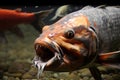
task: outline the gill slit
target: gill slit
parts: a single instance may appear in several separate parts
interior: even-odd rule
[[[94,52],[95,55],[91,56],[91,58],[90,57],[88,57],[88,61],[87,62],[89,62],[87,65],[85,65],[84,67],[90,67],[90,66],[93,66],[93,64],[97,58],[98,56],[99,49],[100,47],[99,46],[100,46],[99,39],[96,30],[94,29],[94,27],[90,26],[88,29],[93,33],[94,33],[95,37],[96,40],[95,41],[97,42],[95,43],[96,51]],[[89,54],[91,54],[90,52]],[[91,60],[92,59],[92,60]],[[89,61],[90,61],[90,62]]]
[[[94,27],[92,26],[90,26],[89,29],[92,33],[94,33],[96,41],[95,39],[96,43],[95,42],[96,50],[94,53],[95,53],[93,60],[89,63],[90,66],[93,62],[94,64],[94,62],[98,56],[98,54],[100,46],[98,34]]]

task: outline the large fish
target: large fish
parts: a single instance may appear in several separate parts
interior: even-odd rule
[[[42,73],[43,70],[52,71],[64,72],[68,71],[72,71],[84,68],[88,68],[95,79],[96,80],[103,80],[100,72],[97,68],[97,66],[102,65],[110,66],[115,68],[120,69],[120,7],[115,6],[111,6],[103,7],[104,6],[98,7],[94,7],[89,6],[82,8],[83,9],[71,13],[60,19],[60,20],[53,24],[44,26],[42,30],[42,34],[35,40],[35,47],[36,55],[34,59],[33,58],[33,62],[38,68],[38,75]]]
[[[14,10],[10,9],[4,9],[0,8],[0,33],[2,36],[0,37],[5,37],[4,33],[7,29],[8,30],[14,33],[20,37],[24,37],[24,36],[22,32],[18,26],[17,28],[17,25],[22,23],[23,25],[23,23],[28,24],[32,24],[35,29],[40,32],[41,28],[44,24],[42,21],[42,19],[46,17],[52,10],[51,8],[51,10],[47,10],[35,12],[28,12],[30,13],[26,12],[22,12],[21,9],[22,8],[18,8]]]

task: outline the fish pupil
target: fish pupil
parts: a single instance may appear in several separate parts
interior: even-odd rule
[[[65,37],[69,39],[73,38],[75,33],[74,32],[73,30],[69,30],[65,32]]]

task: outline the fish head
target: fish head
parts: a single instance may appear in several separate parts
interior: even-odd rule
[[[48,25],[44,26],[42,32],[39,37],[35,40],[34,44],[35,46],[36,56],[33,61],[37,66],[42,66],[42,64],[45,64],[44,69],[44,70],[51,71],[57,71],[61,72],[71,71],[79,69],[87,64],[86,61],[91,62],[88,60],[89,56],[95,55],[96,47],[96,42],[94,33],[90,30],[89,29],[90,24],[89,23],[87,17],[81,14],[77,16],[66,16],[61,19],[55,23],[51,25]]]

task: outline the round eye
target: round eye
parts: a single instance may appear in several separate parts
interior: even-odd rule
[[[69,30],[65,31],[65,37],[70,39],[73,38],[75,33],[74,30],[70,29],[72,30]]]

